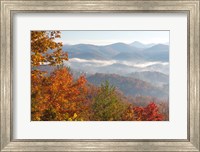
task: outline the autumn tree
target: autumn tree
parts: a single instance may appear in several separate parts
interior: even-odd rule
[[[68,61],[68,57],[67,53],[62,50],[62,43],[56,42],[56,38],[61,38],[61,31],[31,31],[31,68],[32,66],[31,75],[31,116],[32,120],[82,120],[82,119],[86,120],[87,111],[87,107],[85,106],[87,90],[86,84],[86,80],[84,76],[79,77],[77,80],[74,80],[72,75],[67,68],[63,68],[57,69],[53,72],[48,75],[43,71],[39,70],[41,65],[53,66],[62,65],[64,61]]]
[[[126,110],[125,109],[122,115],[122,120],[125,121],[135,121],[135,113],[133,112],[135,112],[132,104],[129,104],[129,105]]]
[[[31,34],[31,100],[31,120],[36,121],[71,121],[84,120],[107,121],[117,121],[121,120],[128,121],[155,121],[164,120],[164,116],[160,112],[161,110],[167,112],[165,107],[159,111],[158,107],[155,103],[151,103],[144,107],[135,106],[131,103],[127,103],[126,97],[118,90],[114,86],[110,85],[108,81],[102,83],[100,87],[95,86],[91,84],[87,83],[85,76],[81,76],[75,79],[70,71],[67,67],[62,67],[64,61],[68,61],[68,57],[67,53],[62,50],[62,43],[56,41],[56,38],[60,38],[61,34],[60,31],[32,31]],[[54,66],[58,66],[61,68],[53,68],[52,72],[45,74],[45,67],[41,72],[41,65]]]
[[[101,86],[98,93],[94,98],[94,103],[92,107],[93,109],[94,114],[93,118],[94,120],[103,121],[112,121],[121,120],[122,115],[125,108],[125,106],[121,101],[119,97],[116,92],[116,90],[114,86],[110,85],[108,81],[104,82],[106,83],[101,84]]]
[[[62,64],[64,60],[68,60],[68,55],[62,49],[62,43],[60,42],[56,42],[55,39],[61,37],[61,32],[59,31],[31,31],[31,66],[33,67],[38,66],[44,63],[48,63],[50,65],[58,65]]]
[[[32,120],[49,120],[47,121],[54,120],[84,120],[84,116],[86,112],[85,108],[84,108],[86,104],[86,97],[87,91],[86,84],[86,80],[82,75],[78,80],[74,81],[72,76],[67,69],[68,68],[62,68],[64,69],[59,69],[55,71],[49,76],[45,76],[41,75],[42,74],[38,72],[36,78],[36,74],[32,75]],[[38,81],[38,77],[39,79],[41,81]]]
[[[135,107],[133,108],[135,116],[135,120],[138,121],[160,121],[164,120],[164,115],[160,113],[157,105],[153,102],[151,102],[151,103],[147,105],[147,106],[143,108],[144,107]]]

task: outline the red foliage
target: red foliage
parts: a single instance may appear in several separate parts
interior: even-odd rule
[[[138,121],[160,121],[164,120],[164,115],[160,114],[159,111],[158,106],[153,102],[152,102],[144,108],[142,107],[135,107],[133,108],[135,113],[135,119]]]

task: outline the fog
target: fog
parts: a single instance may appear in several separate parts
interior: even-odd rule
[[[96,72],[103,73],[115,73],[119,74],[121,73],[125,74],[133,72],[144,71],[155,71],[163,73],[168,74],[169,64],[168,62],[133,62],[127,61],[109,60],[97,60],[93,59],[91,60],[76,58],[72,58],[68,60],[70,61],[66,61],[64,64],[74,70],[83,72],[88,73],[98,73]]]

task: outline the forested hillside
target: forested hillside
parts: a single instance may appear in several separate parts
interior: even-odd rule
[[[111,73],[107,74],[97,73],[90,73],[77,71],[70,67],[70,63],[66,66],[70,59],[71,55],[76,55],[76,57],[80,57],[96,59],[102,58],[106,59],[118,53],[124,45],[124,44],[119,43],[117,48],[115,43],[115,45],[101,47],[97,48],[94,46],[84,46],[86,50],[95,50],[100,54],[90,54],[90,51],[83,53],[80,51],[83,46],[82,45],[74,46],[74,53],[71,49],[68,53],[64,48],[62,43],[55,41],[57,38],[61,37],[61,31],[32,31],[31,34],[31,120],[34,121],[161,121],[168,120],[169,111],[168,108],[168,94],[167,89],[168,85],[164,81],[165,77],[159,79],[163,84],[164,89],[160,86],[155,86],[151,83],[146,81],[147,77],[144,75],[143,80],[139,79],[136,74],[130,73],[125,76]],[[111,51],[107,57],[103,51],[104,48]],[[126,50],[129,49],[133,49],[133,46],[128,45]],[[156,79],[154,76],[150,79]],[[76,71],[76,77],[74,71]]]

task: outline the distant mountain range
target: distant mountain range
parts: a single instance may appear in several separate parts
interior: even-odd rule
[[[127,76],[133,78],[142,80],[147,82],[158,86],[162,86],[169,83],[169,76],[165,74],[159,72],[151,71],[146,71],[142,72],[136,72],[128,74]]]
[[[88,44],[66,45],[62,46],[64,51],[68,52],[69,60],[64,62],[64,66],[69,67],[75,79],[84,74],[89,82],[95,85],[99,85],[107,80],[113,85],[123,92],[125,95],[134,97],[137,96],[147,96],[156,97],[162,99],[168,100],[169,96],[169,46],[165,44],[144,44],[140,42],[136,41],[130,44],[120,43],[109,44],[111,45],[100,46]],[[49,73],[57,67],[53,67],[46,65],[42,65],[39,67],[41,70],[45,70]]]
[[[148,44],[146,45],[136,41],[130,44],[120,43],[115,43],[110,45],[100,46],[88,44],[67,45],[64,45],[63,48],[64,51],[68,52],[70,58],[90,59],[90,60],[94,59],[99,60],[126,60],[135,62],[144,61],[155,61],[168,62],[169,60],[169,46],[164,44]]]
[[[144,44],[138,41],[134,41],[134,42],[130,44],[128,44],[137,48],[142,48],[142,49],[151,47],[157,44],[153,43],[147,44]]]
[[[106,81],[109,81],[110,84],[116,87],[124,93],[125,95],[130,96],[149,96],[156,97],[158,98],[167,100],[168,98],[168,91],[165,84],[163,87],[159,87],[154,85],[153,84],[146,81],[130,77],[126,77],[114,74],[105,74],[97,73],[93,75],[88,77],[87,80],[91,83],[98,86],[102,83]],[[166,88],[163,88],[164,87]]]
[[[65,65],[77,71],[93,74],[98,73],[106,73],[110,74],[113,73],[118,74],[123,76],[127,74],[135,72],[150,71],[155,71],[160,72],[165,74],[169,74],[169,46],[164,44],[144,44],[140,42],[136,41],[130,44],[120,43],[109,44],[111,45],[100,46],[88,44],[66,45],[62,46],[64,51],[68,52],[69,57],[69,61],[65,62]]]

